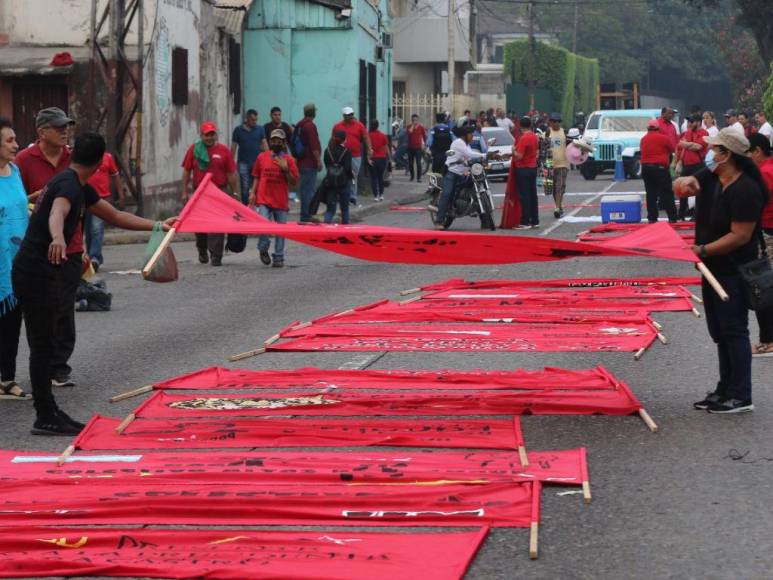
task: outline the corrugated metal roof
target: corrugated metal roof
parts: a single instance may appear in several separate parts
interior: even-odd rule
[[[243,22],[249,11],[253,0],[215,0],[214,7],[215,16],[218,20],[218,25],[224,29],[229,34],[240,40],[242,31]]]

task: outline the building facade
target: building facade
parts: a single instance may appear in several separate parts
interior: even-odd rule
[[[244,109],[256,108],[262,122],[267,122],[270,109],[275,105],[283,110],[283,120],[293,124],[303,117],[303,105],[313,102],[317,107],[317,123],[323,144],[327,142],[333,125],[340,120],[342,107],[351,106],[360,120],[366,123],[377,118],[385,128],[389,126],[390,114],[392,68],[391,23],[387,0],[253,0],[243,31]]]

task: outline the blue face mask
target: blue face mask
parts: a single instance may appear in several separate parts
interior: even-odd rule
[[[717,169],[718,164],[715,158],[715,153],[713,149],[709,149],[705,157],[704,162],[706,167],[709,171],[713,172]]]

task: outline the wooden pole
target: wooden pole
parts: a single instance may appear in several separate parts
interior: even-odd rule
[[[658,340],[660,340],[661,343],[665,345],[668,344],[668,340],[665,335],[661,334],[663,333],[658,332],[657,334]]]
[[[421,300],[421,296],[416,296],[409,299],[405,300],[399,302],[400,305],[404,305],[410,303]]]
[[[115,429],[116,434],[121,434],[136,418],[135,413],[130,413]]]
[[[582,489],[584,500],[586,504],[590,504],[592,500],[591,490],[590,489],[590,485],[588,481],[583,481],[582,484]]]
[[[58,458],[56,462],[57,466],[62,466],[67,460],[75,451],[75,445],[69,445]]]
[[[645,423],[650,430],[654,433],[658,431],[658,427],[646,410],[642,408],[637,412],[641,418]]]
[[[280,339],[280,334],[278,333],[273,335],[264,342],[264,346],[268,346],[276,342]]]
[[[114,403],[140,395],[149,392],[153,390],[153,385],[147,385],[142,387],[122,393],[113,397],[109,401],[110,403]]]
[[[656,329],[660,331],[663,328],[661,324],[654,320],[651,320],[652,324]]]
[[[171,243],[176,233],[176,230],[173,226],[167,233],[161,243],[142,270],[143,278],[149,274],[163,253]]]
[[[525,447],[523,446],[519,446],[518,449],[519,454],[520,462],[523,467],[527,467],[529,464],[528,458]]]
[[[312,321],[308,321],[299,324],[290,328],[291,331],[298,330],[311,326],[313,324]]]
[[[700,312],[695,308],[693,306],[692,311],[692,313],[698,318],[702,317],[701,316]]]
[[[539,526],[539,522],[532,522],[530,528],[530,534],[529,555],[530,559],[534,560],[538,558],[538,546]]]
[[[729,296],[719,282],[706,266],[703,262],[697,262],[696,267],[701,273],[707,281],[717,293],[721,299],[721,300],[726,302],[729,300]]]
[[[416,293],[421,291],[421,289],[419,288],[411,288],[413,289],[404,290],[400,292],[400,296],[404,296]]]
[[[257,356],[266,352],[266,348],[264,347],[238,354],[227,357],[227,361],[234,362]]]
[[[646,347],[641,347],[634,355],[634,360],[638,361],[642,357],[646,350]]]
[[[703,304],[703,300],[699,297],[696,295],[692,293],[690,293],[690,296],[692,300],[699,304]]]

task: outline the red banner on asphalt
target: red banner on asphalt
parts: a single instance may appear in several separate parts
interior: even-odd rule
[[[530,324],[460,324],[440,323],[431,325],[409,324],[319,324],[281,331],[280,337],[286,340],[266,346],[271,351],[375,351],[406,352],[423,351],[464,352],[633,352],[649,347],[657,337],[657,331],[650,321],[620,323],[584,323],[566,324],[560,323]]]
[[[153,387],[160,390],[275,389],[285,388],[302,389],[308,388],[385,389],[403,389],[410,390],[435,388],[444,390],[533,389],[541,390],[554,388],[567,389],[613,389],[618,382],[603,366],[580,370],[551,367],[538,370],[517,369],[513,370],[408,370],[404,369],[366,370],[325,369],[310,367],[288,370],[256,370],[210,367],[154,383]]]
[[[521,289],[534,288],[596,288],[618,286],[666,286],[701,285],[701,277],[638,277],[636,278],[581,278],[534,280],[523,280],[503,279],[467,280],[460,278],[454,278],[420,287],[421,291],[434,291],[458,289],[483,289],[487,288],[508,289],[517,288]]]
[[[329,447],[374,446],[497,449],[516,449],[524,444],[518,417],[502,419],[438,419],[414,418],[409,420],[358,418],[355,422],[351,419],[293,419],[206,421],[136,420],[119,435],[115,431],[121,420],[96,415],[78,436],[74,444],[80,450],[213,449],[264,447]]]
[[[513,300],[518,299],[527,304],[530,300],[540,300],[544,301],[553,300],[560,302],[579,303],[583,300],[589,301],[638,299],[642,298],[657,299],[690,298],[691,292],[681,286],[622,286],[587,288],[514,289],[491,288],[449,289],[431,292],[421,297],[421,301],[438,299],[475,300]]]
[[[51,529],[26,527],[0,533],[0,577],[100,576],[193,579],[243,580],[247,578],[280,578],[284,580],[393,580],[397,578],[421,578],[425,580],[458,580],[462,578],[486,535],[488,528],[456,532],[382,532],[317,530],[300,532],[235,529],[230,530],[61,528]]]
[[[588,244],[541,237],[509,236],[398,228],[368,225],[323,225],[278,224],[267,220],[223,192],[208,180],[204,180],[184,208],[176,225],[177,232],[262,234],[283,236],[294,241],[359,259],[383,262],[413,264],[496,264],[535,261],[548,261],[587,256],[637,256],[661,258],[695,263],[699,260],[667,223],[654,224],[620,239],[614,244]]]
[[[578,486],[589,480],[585,448],[565,450],[528,452],[529,466],[522,466],[517,451],[437,451],[415,450],[383,451],[239,451],[175,453],[161,451],[117,454],[78,453],[68,458],[62,467],[57,464],[58,456],[31,452],[1,451],[0,456],[4,484],[47,482],[54,484],[88,480],[96,482],[138,482],[149,485],[170,485],[205,484],[246,485],[297,486],[408,483],[417,483],[437,485],[441,482],[478,483],[539,481],[545,483]]]
[[[262,393],[258,395],[234,394],[211,395],[199,394],[174,394],[159,390],[134,410],[138,418],[154,418],[231,417],[280,415],[307,416],[443,416],[549,414],[582,414],[627,415],[637,412],[642,406],[624,383],[618,383],[614,390],[599,390],[585,391],[552,389],[519,392],[485,391],[462,393],[443,393],[436,391],[366,394],[361,391],[325,393],[312,392],[294,393]]]
[[[381,484],[275,485],[260,483],[229,484],[189,482],[173,485],[125,478],[105,479],[84,478],[61,481],[38,480],[4,484],[0,502],[0,526],[41,525],[127,525],[136,524],[159,525],[333,525],[356,526],[466,526],[529,527],[540,487],[540,482],[503,482],[472,484],[449,484],[444,481],[418,483],[390,482]]]

